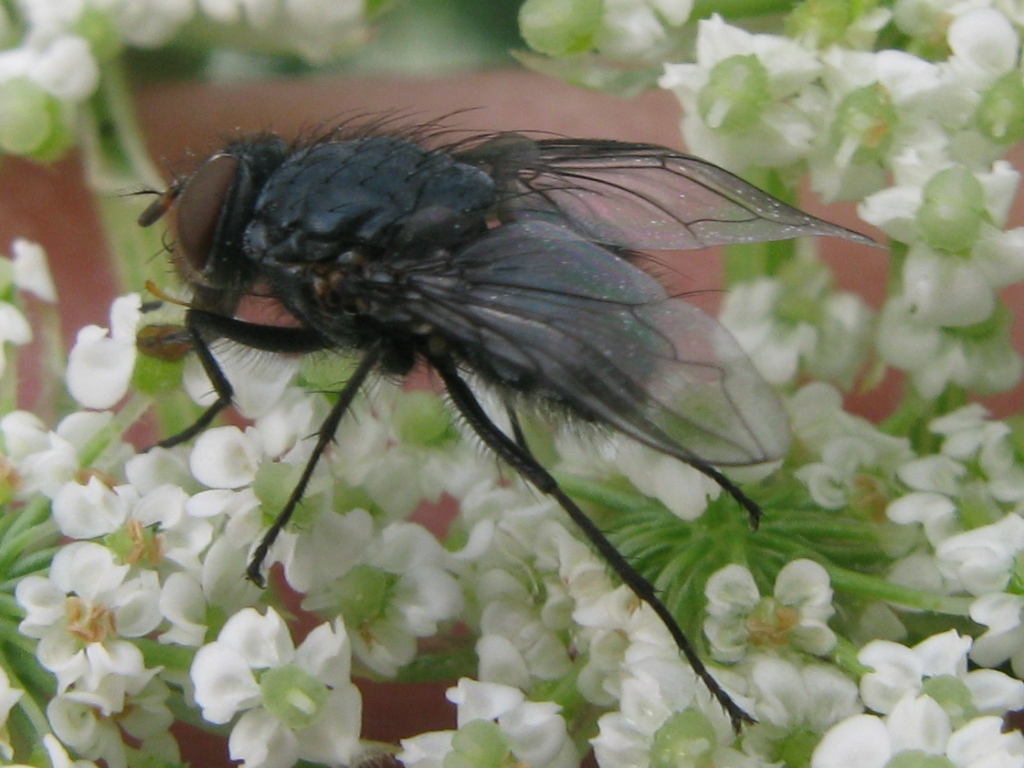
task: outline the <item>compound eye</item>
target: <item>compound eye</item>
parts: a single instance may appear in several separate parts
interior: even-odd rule
[[[180,194],[177,207],[177,224],[179,249],[187,261],[196,271],[202,273],[207,266],[225,204],[232,189],[238,172],[239,158],[226,154],[219,154],[207,159],[188,180]]]

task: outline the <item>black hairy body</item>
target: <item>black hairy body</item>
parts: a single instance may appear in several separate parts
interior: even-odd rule
[[[692,665],[738,726],[750,717],[717,685],[652,587],[615,549],[531,453],[516,418],[518,404],[533,404],[621,432],[712,477],[747,509],[755,525],[760,508],[715,467],[761,463],[784,457],[790,436],[780,403],[729,334],[711,316],[675,297],[636,264],[638,251],[695,249],[722,244],[826,234],[869,244],[869,239],[800,212],[706,161],[658,146],[583,139],[535,139],[519,134],[488,134],[444,145],[445,132],[429,126],[399,132],[379,123],[340,129],[314,140],[293,144],[268,134],[234,140],[179,180],[139,219],[148,226],[174,206],[177,216],[176,270],[193,293],[185,323],[190,342],[214,384],[219,399],[192,427],[162,443],[170,446],[196,435],[231,401],[232,389],[208,347],[218,338],[273,352],[357,351],[363,357],[320,430],[315,450],[288,503],[255,551],[248,575],[258,582],[270,546],[301,498],[313,470],[360,387],[373,371],[402,376],[422,361],[438,374],[455,409],[491,450],[564,508],[623,581],[657,612]],[[247,297],[273,298],[295,322],[293,326],[252,323],[236,316]],[[469,379],[495,388],[510,417],[511,435],[498,428],[480,404]]]

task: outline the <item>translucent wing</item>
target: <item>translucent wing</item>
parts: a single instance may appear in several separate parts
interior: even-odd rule
[[[779,458],[788,448],[789,432],[781,405],[729,333],[710,316],[683,301],[668,298],[660,283],[626,261],[565,225],[546,220],[525,218],[496,228],[454,256],[446,269],[410,275],[410,286],[419,300],[410,303],[421,319],[447,338],[468,365],[487,379],[559,402],[588,419],[613,427],[652,447],[682,459],[726,465],[750,464]]]
[[[558,214],[568,219],[584,235],[599,242],[636,249],[695,249],[717,245],[787,239],[812,235],[834,236],[865,244],[874,244],[868,237],[813,217],[780,201],[725,170],[696,157],[654,145],[597,140],[573,139],[534,140],[518,134],[502,134],[456,155],[459,160],[485,168],[497,182],[504,199],[502,210],[508,219],[525,214]]]

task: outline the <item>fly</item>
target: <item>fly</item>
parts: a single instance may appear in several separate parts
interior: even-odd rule
[[[183,321],[187,342],[175,331],[155,331],[146,342],[158,351],[164,334],[177,355],[186,345],[198,355],[218,397],[193,425],[159,444],[172,447],[197,435],[232,401],[233,389],[209,348],[219,338],[269,352],[346,351],[362,356],[318,432],[316,445],[289,499],[254,551],[246,573],[258,585],[269,549],[299,503],[315,467],[361,387],[373,372],[403,375],[423,361],[439,375],[455,410],[493,452],[541,492],[554,498],[628,587],[658,614],[689,663],[728,713],[735,728],[753,719],[718,685],[649,581],[633,568],[532,454],[518,422],[517,406],[541,401],[581,420],[615,430],[704,472],[742,505],[756,526],[761,509],[717,467],[777,461],[788,451],[790,434],[781,403],[727,331],[711,316],[667,291],[637,264],[639,251],[676,250],[821,235],[872,245],[871,239],[801,212],[709,162],[661,146],[590,139],[534,138],[512,133],[489,134],[441,146],[432,126],[397,132],[380,124],[364,128],[343,127],[315,140],[291,143],[269,133],[234,140],[176,181],[139,218],[144,227],[176,208],[177,241],[171,252],[177,273],[193,294]],[[286,328],[247,321],[235,316],[243,298],[254,295],[276,299],[299,324]],[[508,434],[488,416],[467,376],[496,390],[510,417]]]

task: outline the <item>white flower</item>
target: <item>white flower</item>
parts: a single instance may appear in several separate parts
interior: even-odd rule
[[[336,443],[328,458],[333,474],[347,485],[362,488],[390,520],[407,517],[423,501],[437,501],[445,491],[459,499],[484,480],[498,478],[498,465],[484,455],[472,442],[458,439],[451,427],[451,416],[438,395],[424,392],[403,393],[376,385],[371,406],[370,398],[358,398],[336,433]],[[417,426],[420,418],[429,423],[428,436],[420,435]]]
[[[350,650],[344,625],[339,618],[333,625],[323,624],[312,630],[297,649],[293,644],[285,624],[271,607],[264,616],[249,607],[233,615],[223,626],[216,641],[198,649],[190,673],[195,689],[195,698],[206,720],[220,724],[229,722],[238,714],[229,739],[229,754],[246,768],[289,768],[299,759],[332,764],[348,764],[358,754],[361,723],[361,696],[350,680]]]
[[[50,700],[47,706],[47,718],[54,733],[65,744],[73,749],[76,753],[93,760],[103,760],[109,768],[127,768],[127,760],[124,744],[117,724],[90,705],[89,697],[79,697],[74,692],[59,695]]]
[[[318,431],[328,414],[329,405],[325,397],[317,393],[310,393],[298,387],[288,387],[270,409],[256,418],[253,427],[260,436],[264,452],[269,456],[294,464],[302,463],[308,458],[315,444]]]
[[[142,2],[135,0],[105,0],[112,18],[119,28],[124,40],[129,44],[144,47],[156,47],[169,41],[194,14],[193,0],[149,0]]]
[[[930,491],[922,491],[905,494],[891,502],[886,509],[886,514],[889,519],[901,525],[921,524],[927,540],[935,547],[959,529],[956,505],[950,497],[941,493]]]
[[[940,568],[947,578],[954,579],[968,592],[977,596],[1005,589],[1018,566],[1019,555],[1024,549],[1024,520],[1018,514],[1010,513],[997,522],[950,536],[936,546],[936,557]]]
[[[81,466],[79,452],[102,430],[109,425],[113,415],[108,412],[75,412],[65,417],[53,431],[46,431],[41,422],[21,412],[12,412],[0,423],[12,451],[11,455],[22,480],[19,492],[26,496],[36,492],[54,499],[67,483],[75,480]],[[113,462],[134,452],[125,445],[111,441],[106,452]]]
[[[1001,75],[1014,69],[1018,61],[1021,43],[1019,35],[1005,14],[993,8],[975,8],[955,17],[949,25],[947,39],[952,54],[946,64],[956,78],[968,84],[980,93]]]
[[[234,490],[249,485],[253,482],[264,455],[259,434],[252,429],[244,431],[234,426],[207,429],[196,440],[190,456],[190,468],[195,478],[209,488]]]
[[[255,351],[231,342],[222,340],[211,346],[210,350],[223,374],[233,389],[232,406],[246,418],[257,419],[274,408],[287,390],[294,378],[299,365],[299,359]],[[198,404],[208,408],[217,400],[218,394],[206,373],[197,355],[190,355],[185,362],[182,381],[186,392]]]
[[[311,525],[296,531],[282,531],[276,550],[276,557],[284,565],[286,581],[296,590],[309,596],[309,605],[320,604],[318,597],[335,580],[341,578],[354,567],[364,561],[375,535],[373,519],[368,511],[356,508],[341,515],[326,509],[316,516]]]
[[[796,560],[786,564],[777,576],[773,598],[761,598],[750,571],[736,564],[723,567],[709,578],[706,587],[708,617],[703,628],[712,645],[712,652],[716,659],[724,661],[739,661],[748,651],[748,646],[773,648],[792,647],[812,654],[824,655],[836,644],[836,636],[825,623],[834,611],[828,575],[824,568],[810,560]]]
[[[135,678],[124,692],[127,703],[122,711],[112,712],[106,709],[103,698],[93,691],[80,687],[52,698],[47,707],[47,717],[54,732],[63,742],[80,754],[93,759],[103,759],[110,768],[127,768],[127,752],[122,730],[139,742],[139,751],[169,761],[181,761],[176,743],[168,730],[175,719],[165,702],[170,694],[167,684],[156,678]]]
[[[898,295],[887,301],[881,312],[876,337],[877,350],[887,362],[911,373],[915,387],[925,398],[934,398],[950,383],[980,393],[990,393],[1012,388],[1020,379],[1024,362],[1010,340],[1006,324],[1000,324],[989,333],[956,333],[956,329],[944,329],[919,320],[906,296]]]
[[[56,291],[49,268],[45,251],[39,244],[22,238],[15,238],[12,242],[11,247],[15,285],[21,290],[31,293],[46,302],[53,303],[57,300]]]
[[[720,314],[720,321],[734,336],[751,358],[760,373],[769,383],[780,384],[791,382],[798,372],[800,359],[808,356],[814,349],[817,339],[816,331],[810,324],[781,322],[776,314],[783,292],[782,282],[772,278],[760,278],[734,287],[727,295]]]
[[[946,327],[973,325],[987,319],[995,309],[998,290],[1024,278],[1024,227],[1005,232],[987,228],[969,256],[941,253],[920,242],[911,244],[903,269],[903,285],[905,299],[919,322]]]
[[[157,627],[161,619],[157,603],[158,585],[156,574],[148,571],[128,579],[129,567],[115,564],[110,550],[90,542],[75,542],[64,547],[54,556],[48,577],[28,576],[19,581],[14,594],[26,612],[18,631],[38,639],[37,655],[41,664],[56,675],[60,692],[75,684],[89,691],[105,690],[107,711],[121,711],[125,691],[131,680],[149,676],[137,647],[122,639],[145,636]]]
[[[831,291],[832,277],[826,266],[810,257],[800,257],[789,265],[775,278],[761,278],[737,285],[728,293],[720,314],[720,321],[734,336],[762,374],[771,384],[791,383],[799,372],[802,363],[810,375],[846,386],[850,385],[866,357],[870,335],[872,313],[863,300],[853,294]],[[788,308],[801,307],[797,316]]]
[[[908,439],[885,434],[867,420],[846,412],[843,407],[841,394],[834,388],[817,382],[806,385],[793,395],[788,406],[796,436],[803,446],[820,457],[821,461],[809,461],[795,471],[795,475],[806,484],[814,500],[827,509],[839,509],[850,504],[877,520],[888,498],[888,487],[895,482],[895,468],[915,458]]]
[[[32,340],[32,330],[27,320],[20,310],[12,304],[0,301],[0,375],[2,375],[5,368],[6,361],[4,347],[5,343],[11,343],[19,346],[24,345]]]
[[[133,371],[136,357],[136,328],[140,314],[140,298],[137,293],[114,299],[110,314],[110,330],[94,325],[84,327],[79,332],[75,344],[69,353],[66,377],[69,392],[84,408],[105,409],[112,407],[126,394]]]
[[[811,768],[848,768],[853,765],[863,768],[884,768],[898,759],[911,760],[923,759],[927,756],[944,757],[956,768],[972,768],[976,766],[1019,766],[1024,758],[1024,737],[1018,731],[1002,732],[1002,718],[991,716],[975,718],[954,732],[947,713],[928,695],[916,696],[908,695],[901,700],[887,716],[857,715],[842,721],[827,732],[812,754]]]
[[[796,436],[805,446],[820,456],[831,441],[851,438],[868,443],[874,451],[884,456],[903,457],[913,457],[909,441],[902,438],[895,438],[880,431],[876,426],[866,419],[846,411],[843,406],[843,396],[834,386],[820,382],[812,382],[800,388],[789,400],[787,406]]]
[[[3,437],[4,452],[7,458],[14,462],[19,463],[32,454],[45,450],[49,446],[50,435],[41,419],[28,411],[14,410],[0,417],[0,433]]]
[[[560,712],[561,708],[552,702],[528,701],[522,691],[507,686],[461,678],[457,686],[447,690],[447,698],[458,707],[457,725],[459,730],[455,732],[434,732],[402,740],[402,752],[398,758],[409,768],[427,768],[434,765],[459,764],[446,761],[456,743],[468,754],[494,753],[494,764],[520,764],[538,768],[576,768],[579,758]]]
[[[717,497],[721,492],[721,487],[701,472],[671,456],[647,447],[623,436],[613,440],[614,461],[619,471],[642,493],[660,501],[674,514],[683,520],[692,521],[698,518],[707,508],[708,499]]]
[[[912,54],[897,50],[884,50],[876,52],[853,51],[834,46],[823,54],[823,78],[831,104],[820,109],[827,122],[818,133],[810,166],[812,186],[825,200],[857,199],[876,192],[885,185],[888,170],[895,156],[917,148],[923,135],[930,136],[935,121],[961,114],[970,115],[974,105],[969,91],[944,77],[941,67]],[[945,151],[949,137],[943,134],[938,140]]]
[[[723,765],[754,766],[756,761],[745,757],[733,748],[735,736],[723,711],[698,688],[692,672],[674,653],[674,658],[657,655],[635,660],[628,666],[628,675],[623,679],[618,710],[602,715],[598,722],[599,733],[591,741],[598,763],[606,768],[645,768],[651,765]]]
[[[457,580],[449,571],[453,564],[448,554],[433,535],[421,526],[409,523],[393,523],[370,541],[365,540],[369,515],[360,509],[340,518],[335,515],[324,515],[355,534],[365,544],[360,552],[354,546],[347,559],[340,559],[339,567],[343,570],[339,577],[325,583],[311,583],[312,590],[302,604],[308,610],[333,610],[345,616],[354,653],[365,664],[380,675],[392,676],[415,656],[417,638],[436,634],[439,622],[455,619],[463,605],[462,591]],[[290,561],[292,568],[298,562],[297,558]]]
[[[53,500],[53,518],[64,535],[77,539],[95,538],[112,532],[120,527],[127,520],[134,490],[129,485],[122,489],[128,493],[129,498],[106,485],[97,476],[90,476],[85,485],[75,482],[66,482]]]
[[[131,507],[127,532],[134,548],[127,558],[127,562],[136,563],[146,559],[153,568],[165,561],[190,570],[199,568],[201,553],[210,545],[215,533],[214,525],[210,521],[196,518],[186,513],[188,496],[180,486],[168,483],[157,487],[139,497]],[[145,546],[147,534],[153,539],[149,547]],[[146,549],[154,550],[147,554]]]
[[[804,157],[809,151],[815,130],[810,116],[800,105],[800,96],[820,74],[820,65],[813,52],[784,37],[764,34],[753,34],[726,23],[718,14],[699,22],[695,64],[667,64],[658,85],[674,92],[683,104],[684,117],[682,127],[688,146],[695,154],[733,170],[742,170],[750,166],[765,167],[788,165]],[[722,72],[722,88],[718,88],[716,68],[729,60],[749,72],[741,96],[729,97],[739,73],[730,78]],[[745,114],[737,127],[730,129],[728,120],[741,111]]]
[[[975,461],[980,474],[986,482],[987,490],[996,501],[1012,503],[1024,500],[1024,465],[1018,460],[1012,441],[1012,430],[1006,422],[990,420],[987,410],[979,404],[972,403],[931,422],[929,430],[944,437],[941,449],[942,454],[969,465]]]
[[[207,638],[208,622],[219,615],[230,615],[257,602],[261,592],[253,583],[241,577],[249,561],[249,546],[237,547],[227,535],[216,538],[204,554],[201,566],[193,570],[171,573],[162,586],[159,599],[159,607],[162,615],[170,625],[170,629],[160,635],[161,642],[194,647],[202,645]]]
[[[980,665],[991,667],[997,666],[1009,660],[1015,675],[1019,678],[1024,676],[1024,597],[999,592],[983,595],[973,602],[970,608],[970,616],[972,620],[987,627],[987,631],[975,640],[970,657]]]
[[[680,26],[688,19],[692,6],[692,0],[607,0],[603,5],[603,13],[599,30],[595,33],[595,48],[603,55],[624,60],[660,61],[671,42],[671,28]]]
[[[968,672],[967,659],[972,643],[971,638],[961,636],[953,629],[926,639],[912,648],[888,641],[876,640],[865,645],[858,654],[858,662],[873,669],[861,678],[860,687],[861,697],[868,708],[881,713],[890,713],[909,697],[913,698],[921,693],[929,693],[955,723],[978,714],[1002,714],[1024,706],[1024,683],[994,670],[976,670]]]
[[[572,669],[572,660],[564,642],[553,628],[545,625],[540,612],[533,604],[533,596],[526,593],[506,593],[500,598],[492,597],[485,603],[480,619],[480,638],[475,646],[480,661],[479,676],[484,682],[496,682],[528,688],[535,678],[541,680],[556,680],[564,678]],[[492,595],[497,576],[509,574],[498,570],[481,576],[488,583],[484,585]],[[503,580],[518,591],[523,586],[511,577]]]
[[[50,41],[42,48],[34,52],[35,56],[26,74],[48,92],[63,101],[78,102],[87,98],[97,89],[99,82],[99,67],[86,40],[76,35],[67,34],[58,37]]]
[[[837,722],[861,711],[856,684],[836,669],[822,664],[800,664],[774,657],[760,657],[755,659],[749,674],[751,686],[749,693],[754,702],[752,711],[757,723],[744,730],[744,749],[767,756],[776,754],[777,749],[774,745],[797,733],[822,733]]]

